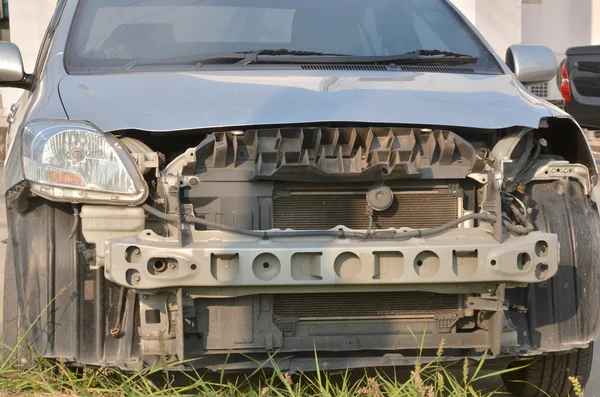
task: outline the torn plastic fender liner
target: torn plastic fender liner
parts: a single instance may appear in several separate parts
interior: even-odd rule
[[[16,212],[21,213],[27,210],[28,206],[27,200],[30,192],[29,183],[26,181],[21,181],[11,189],[6,192],[5,198],[7,210]]]

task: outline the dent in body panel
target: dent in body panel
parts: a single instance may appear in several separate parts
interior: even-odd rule
[[[90,120],[105,131],[132,129],[152,131],[168,131],[229,126],[327,122],[386,123],[425,125],[454,125],[471,128],[506,128],[518,125],[537,128],[540,118],[550,115],[544,104],[521,95],[520,88],[511,85],[511,75],[468,75],[444,73],[380,72],[347,72],[342,75],[338,72],[278,71],[243,70],[237,71],[183,73],[167,72],[116,74],[88,76],[67,76],[60,82],[60,91],[70,118]],[[324,91],[322,83],[334,77],[336,81]],[[427,84],[434,75],[436,84]]]

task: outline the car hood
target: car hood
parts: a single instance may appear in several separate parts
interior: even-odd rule
[[[296,123],[343,122],[457,126],[492,129],[520,126],[537,128],[541,119],[552,114],[546,103],[531,95],[510,75],[475,75],[440,73],[388,72],[343,72],[250,71],[196,72],[132,73],[89,76],[69,75],[61,80],[59,90],[68,118],[92,122],[105,131],[132,129],[155,131],[166,131],[248,125],[266,125]]]

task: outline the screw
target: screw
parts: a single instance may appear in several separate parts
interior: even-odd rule
[[[143,296],[142,294],[142,299],[144,300],[148,299],[148,295],[144,294]]]
[[[184,235],[189,237],[190,235],[191,234],[189,230],[185,230],[184,233]]]
[[[134,283],[139,283],[141,279],[141,278],[140,274],[137,273],[132,276],[132,279]]]
[[[170,269],[174,270],[177,269],[177,264],[173,262],[172,261],[169,265]]]
[[[197,187],[199,184],[199,180],[196,178],[190,178],[188,182],[189,186],[193,188]]]
[[[164,229],[161,227],[157,227],[155,231],[157,233],[155,234],[162,235],[164,233]]]

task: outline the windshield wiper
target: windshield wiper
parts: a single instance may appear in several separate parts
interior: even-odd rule
[[[362,56],[316,53],[320,56],[312,56],[304,54],[289,56],[286,54],[278,54],[262,53],[252,54],[245,59],[236,63],[246,65],[252,63],[275,64],[280,63],[295,64],[299,63],[303,64],[308,63],[331,64],[379,64],[383,65],[398,64],[443,63],[464,64],[476,63],[479,58],[472,56],[448,51],[436,50],[419,50],[403,54],[378,56]]]
[[[345,54],[328,53],[313,51],[278,49],[264,49],[260,50],[227,53],[220,53],[194,55],[157,59],[145,59],[132,61],[122,67],[121,70],[128,70],[140,66],[181,65],[193,65],[200,67],[204,64],[233,64],[237,65],[260,64],[365,64],[378,64],[382,65],[399,64],[440,63],[468,64],[477,62],[478,58],[468,55],[448,51],[423,49],[403,54],[379,56],[360,56]]]
[[[312,57],[332,56],[339,57],[351,57],[352,55],[348,54],[344,54],[328,53],[313,51],[298,50],[278,49],[277,50],[271,49],[264,49],[248,53],[248,56],[236,63],[239,64],[246,65],[252,63],[258,62],[260,61],[259,57],[270,56],[275,56]]]
[[[336,54],[311,51],[280,49],[263,49],[257,50],[228,53],[199,54],[166,58],[133,60],[120,68],[123,70],[128,70],[138,66],[182,65],[193,65],[202,66],[202,64],[217,64],[221,63],[226,64],[241,64],[243,65],[255,62],[258,56],[306,56],[310,57],[323,56],[351,56],[344,54]]]
[[[470,55],[463,54],[454,52],[434,49],[430,50],[431,49],[421,49],[415,52],[419,56],[425,57],[436,56],[440,56],[444,58],[475,58]]]

